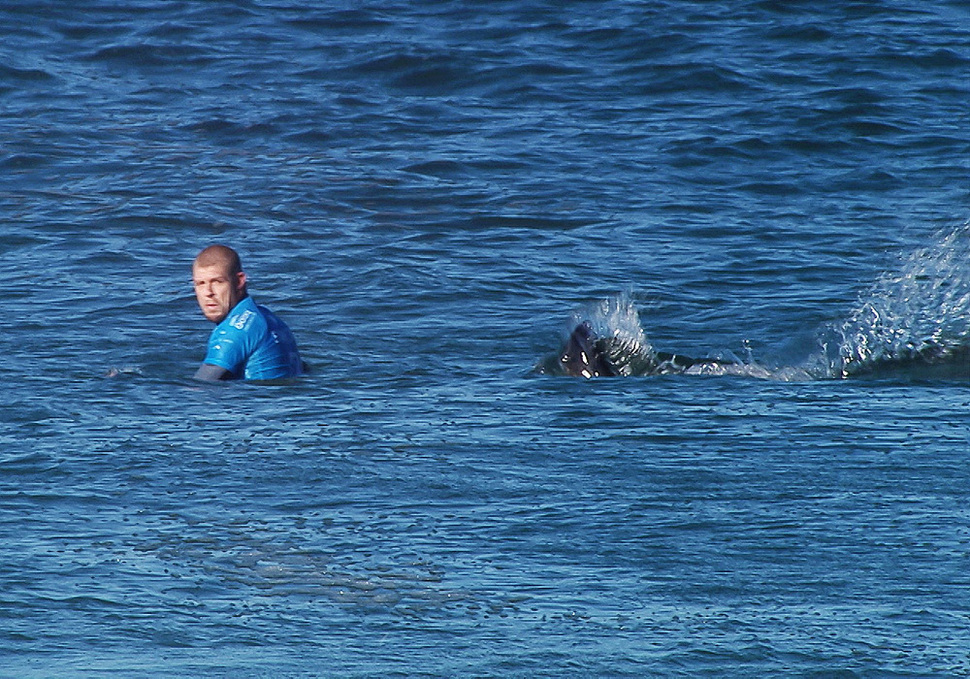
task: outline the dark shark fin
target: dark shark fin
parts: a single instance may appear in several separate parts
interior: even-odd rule
[[[615,376],[619,374],[610,361],[607,352],[606,341],[597,337],[588,321],[584,321],[575,327],[559,357],[560,363],[566,375],[589,378],[596,377]]]

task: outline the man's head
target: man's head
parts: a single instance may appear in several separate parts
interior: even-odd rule
[[[192,269],[196,297],[202,312],[208,320],[218,323],[227,317],[232,308],[247,296],[246,283],[246,276],[242,269],[240,258],[234,250],[222,245],[212,245],[201,251],[194,261]]]

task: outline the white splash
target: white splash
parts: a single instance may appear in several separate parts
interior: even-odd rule
[[[597,336],[608,340],[609,356],[612,364],[622,376],[643,374],[645,367],[653,362],[653,349],[643,329],[636,304],[625,294],[601,300],[584,313],[576,312],[572,315],[572,327],[584,321],[588,321]]]
[[[820,335],[821,354],[813,358],[815,372],[821,377],[842,377],[871,371],[884,364],[917,361],[928,363],[944,362],[970,347],[970,222],[957,229],[939,234],[932,246],[921,248],[904,259],[896,272],[884,274],[859,301],[846,320],[823,329]]]

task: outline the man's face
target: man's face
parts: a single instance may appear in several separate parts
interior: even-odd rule
[[[245,274],[241,272],[235,276],[230,275],[226,267],[222,265],[194,266],[193,271],[193,277],[195,292],[199,306],[206,318],[214,323],[218,323],[225,319],[231,310],[243,297],[243,291],[245,287]]]

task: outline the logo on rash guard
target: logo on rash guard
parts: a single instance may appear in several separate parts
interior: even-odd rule
[[[250,310],[245,310],[238,318],[233,320],[230,324],[234,327],[239,330],[243,330],[252,316],[254,316],[254,312]]]

